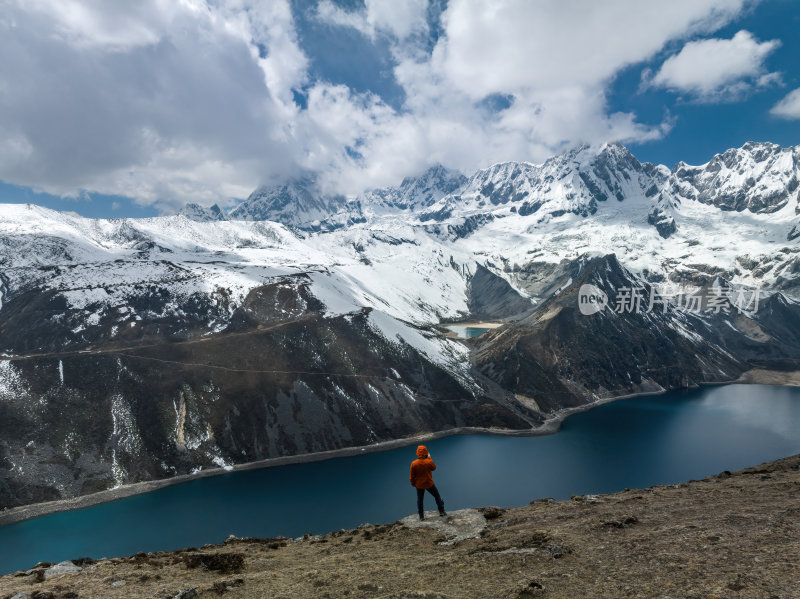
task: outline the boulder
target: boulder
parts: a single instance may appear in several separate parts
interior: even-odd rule
[[[81,571],[82,569],[71,561],[63,561],[44,570],[44,579],[47,580],[54,577],[66,574],[73,574]]]
[[[409,528],[427,528],[435,530],[443,534],[445,539],[438,544],[445,545],[453,545],[467,539],[480,537],[481,533],[487,529],[487,521],[483,514],[475,509],[466,509],[450,512],[444,517],[439,516],[437,512],[430,511],[425,513],[425,519],[420,521],[417,515],[410,515],[399,522]]]

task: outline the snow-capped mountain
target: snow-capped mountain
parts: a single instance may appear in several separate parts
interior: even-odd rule
[[[467,178],[460,172],[445,168],[441,165],[436,165],[426,170],[420,177],[406,177],[399,186],[370,191],[366,195],[363,204],[373,209],[378,208],[417,211],[428,207],[447,195],[456,192],[467,182]]]
[[[275,221],[301,229],[313,231],[327,231],[364,221],[359,202],[349,200],[341,195],[324,195],[317,192],[315,180],[310,176],[291,180],[287,184],[259,187],[245,201],[234,208],[228,216],[233,220],[260,221]]]
[[[747,211],[758,214],[769,214],[778,212],[790,205],[796,208],[798,196],[798,165],[800,161],[800,147],[783,148],[774,144],[750,142],[737,149],[731,149],[715,157],[705,165],[694,167],[679,162],[666,190],[678,201],[692,200],[713,205],[725,211]]]
[[[755,366],[788,369],[800,359],[798,149],[751,143],[692,168],[681,163],[674,169],[640,162],[620,144],[580,147],[539,164],[516,162],[495,165],[467,176],[437,166],[394,187],[349,198],[319,194],[311,178],[260,189],[231,211],[189,205],[180,215],[146,219],[93,220],[28,205],[0,205],[0,481],[0,506],[82,494],[115,485],[283,455],[372,443],[428,431],[468,427],[532,428],[563,409],[622,394],[730,379]],[[661,312],[629,313],[610,308],[589,318],[578,311],[583,284],[601,289],[613,306],[623,289],[640,289],[646,305],[665,285],[708,295],[697,313],[674,301]],[[472,318],[502,320],[505,325],[469,343],[449,338],[438,325]],[[761,288],[761,305],[732,310],[736,298]]]
[[[189,219],[201,222],[209,222],[227,220],[228,218],[225,212],[216,204],[212,205],[211,207],[207,208],[195,203],[187,203],[179,213]]]
[[[462,216],[469,213],[492,213],[502,215],[512,212],[524,217],[536,214],[534,222],[550,216],[559,216],[567,213],[588,216],[597,212],[599,202],[631,200],[650,197],[656,194],[660,184],[667,178],[666,169],[643,165],[624,147],[618,144],[607,144],[598,149],[584,146],[550,159],[541,165],[517,162],[498,164],[474,174],[462,189],[445,197],[422,215],[420,219],[441,221],[455,215]],[[497,206],[505,209],[497,212]]]

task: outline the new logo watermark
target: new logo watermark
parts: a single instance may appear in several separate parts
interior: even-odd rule
[[[582,315],[591,315],[599,312],[607,307],[617,313],[645,313],[660,309],[665,313],[669,306],[688,312],[699,313],[729,314],[734,311],[754,313],[758,310],[761,291],[760,287],[753,289],[714,286],[710,288],[679,288],[674,286],[656,287],[620,287],[615,290],[613,306],[603,290],[592,284],[585,284],[580,287],[578,297],[579,309]]]
[[[608,298],[605,292],[593,284],[583,284],[579,290],[579,310],[584,315],[591,315],[601,311],[608,305]]]

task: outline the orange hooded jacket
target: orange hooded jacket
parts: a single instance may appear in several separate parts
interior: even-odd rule
[[[410,470],[410,484],[418,489],[430,489],[434,484],[433,478],[431,472],[436,469],[436,465],[428,455],[427,447],[421,445],[417,448],[416,453],[419,459],[413,461]]]

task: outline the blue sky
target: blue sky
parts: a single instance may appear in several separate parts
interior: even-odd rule
[[[800,120],[787,120],[770,114],[770,109],[790,91],[800,87],[800,30],[800,4],[791,0],[775,0],[757,5],[738,19],[714,33],[713,37],[731,38],[740,30],[750,31],[759,40],[779,39],[782,44],[765,61],[768,70],[782,73],[782,84],[770,86],[736,101],[705,103],[683,99],[677,94],[663,90],[639,91],[642,69],[656,67],[660,61],[655,60],[643,65],[635,65],[621,73],[612,86],[611,105],[621,110],[633,110],[643,118],[657,120],[667,111],[675,118],[675,127],[661,139],[643,144],[630,144],[632,150],[640,160],[661,163],[672,167],[680,160],[694,165],[706,162],[715,154],[732,147],[739,147],[748,141],[769,141],[784,146],[800,145]]]
[[[274,0],[263,4],[249,0],[113,3],[96,0],[41,0],[7,5],[0,18],[0,202],[31,202],[92,217],[140,217],[174,212],[187,202],[230,206],[256,187],[308,172],[316,173],[322,190],[354,194],[366,188],[395,184],[437,162],[468,172],[502,160],[540,161],[575,144],[622,140],[642,161],[697,164],[749,140],[770,141],[786,146],[800,144],[800,3],[793,0],[609,0],[600,4],[591,0],[448,0]]]

